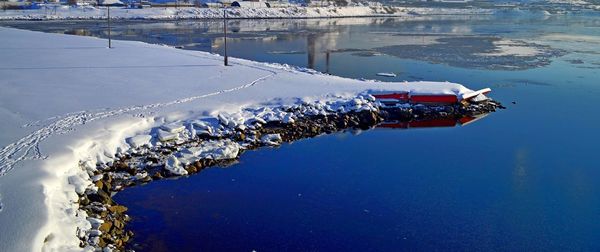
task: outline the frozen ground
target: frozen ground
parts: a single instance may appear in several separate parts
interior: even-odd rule
[[[267,64],[238,59],[230,59],[231,66],[224,67],[220,56],[196,51],[187,51],[156,45],[127,41],[113,41],[114,49],[108,49],[106,40],[96,38],[42,33],[0,27],[0,90],[0,148],[0,251],[65,251],[80,250],[76,232],[78,227],[90,225],[74,203],[83,183],[79,178],[88,179],[78,165],[80,161],[107,161],[119,148],[127,150],[132,142],[144,141],[143,137],[127,140],[131,136],[148,134],[151,128],[161,126],[169,131],[178,131],[171,123],[196,118],[215,117],[222,114],[240,113],[245,108],[268,103],[285,105],[312,102],[333,97],[350,98],[366,90],[395,90],[429,94],[455,94],[460,97],[471,90],[457,84],[426,82],[404,83],[386,83],[356,80],[324,75],[283,65]]]
[[[227,10],[228,18],[260,19],[265,18],[318,18],[341,17],[388,16],[448,15],[474,15],[493,14],[492,10],[474,9],[425,8],[411,7],[362,6],[354,6],[352,7],[298,7],[276,8],[231,8]],[[49,20],[72,19],[105,19],[107,13],[106,8],[97,8],[89,6],[82,7],[60,6],[51,6],[32,10],[8,10],[0,12],[0,20]],[[187,8],[157,8],[133,9],[111,8],[111,18],[118,19],[140,19],[159,20],[182,19],[208,19],[223,18],[223,9],[186,7]]]

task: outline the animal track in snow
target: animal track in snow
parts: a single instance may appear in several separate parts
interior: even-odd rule
[[[4,176],[8,172],[13,169],[16,164],[22,161],[28,160],[47,159],[40,150],[39,144],[47,138],[53,135],[64,134],[74,130],[76,126],[101,119],[112,117],[128,113],[134,113],[133,116],[144,116],[141,111],[160,108],[178,104],[190,102],[195,100],[236,91],[250,87],[277,74],[274,70],[257,66],[243,65],[243,66],[257,69],[268,72],[268,74],[243,85],[206,94],[179,99],[164,103],[157,103],[145,105],[134,106],[111,110],[105,110],[94,112],[88,111],[84,111],[69,113],[65,115],[52,117],[45,120],[38,121],[24,125],[24,127],[37,126],[48,121],[54,121],[46,125],[15,142],[8,145],[0,150],[0,176]]]

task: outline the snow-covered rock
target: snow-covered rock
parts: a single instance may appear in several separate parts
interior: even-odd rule
[[[275,146],[275,145],[279,145],[282,141],[282,138],[280,134],[265,134],[267,135],[263,135],[260,140],[263,144]]]
[[[175,156],[172,155],[167,158],[164,168],[173,174],[178,175],[187,175],[188,173],[183,167],[181,163],[179,161]]]

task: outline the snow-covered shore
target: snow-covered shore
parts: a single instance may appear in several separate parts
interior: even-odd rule
[[[227,9],[228,18],[247,19],[302,18],[330,18],[353,17],[405,17],[425,15],[486,15],[493,14],[493,10],[475,9],[430,8],[412,7],[365,6],[353,6],[351,7],[297,7],[275,8],[233,8]],[[223,18],[223,10],[216,8],[198,8],[194,7],[176,8],[163,8],[158,7],[141,9],[111,8],[111,18],[116,19],[170,20],[177,19],[218,19]],[[29,10],[8,10],[0,12],[0,20],[82,20],[105,19],[107,14],[105,8],[65,6],[58,6]]]
[[[218,118],[223,115],[247,114],[250,108],[317,103],[323,100],[348,100],[367,90],[389,90],[409,92],[417,94],[451,94],[460,97],[472,91],[458,84],[438,82],[388,83],[356,80],[321,74],[284,65],[268,64],[239,59],[230,59],[231,66],[224,67],[220,56],[198,51],[187,51],[161,46],[129,41],[113,41],[114,49],[106,49],[106,40],[94,38],[42,33],[0,27],[0,39],[2,55],[0,62],[0,127],[0,198],[2,207],[0,213],[0,251],[80,251],[77,229],[91,226],[84,214],[75,202],[82,187],[91,185],[91,180],[80,167],[80,160],[93,163],[110,161],[118,150],[126,150],[139,143],[131,136],[152,134],[151,130],[161,126],[201,118]],[[163,126],[168,131],[178,131],[170,126]]]

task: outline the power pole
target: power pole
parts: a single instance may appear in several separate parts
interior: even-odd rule
[[[108,16],[107,14],[108,18],[107,20],[108,24],[108,34],[109,48],[112,48],[111,41],[111,23],[110,19],[111,21],[110,14],[110,5],[107,5],[107,10]]]
[[[223,9],[224,20],[223,18],[224,30],[224,66],[228,66],[228,62],[227,47],[227,19],[226,8]]]

